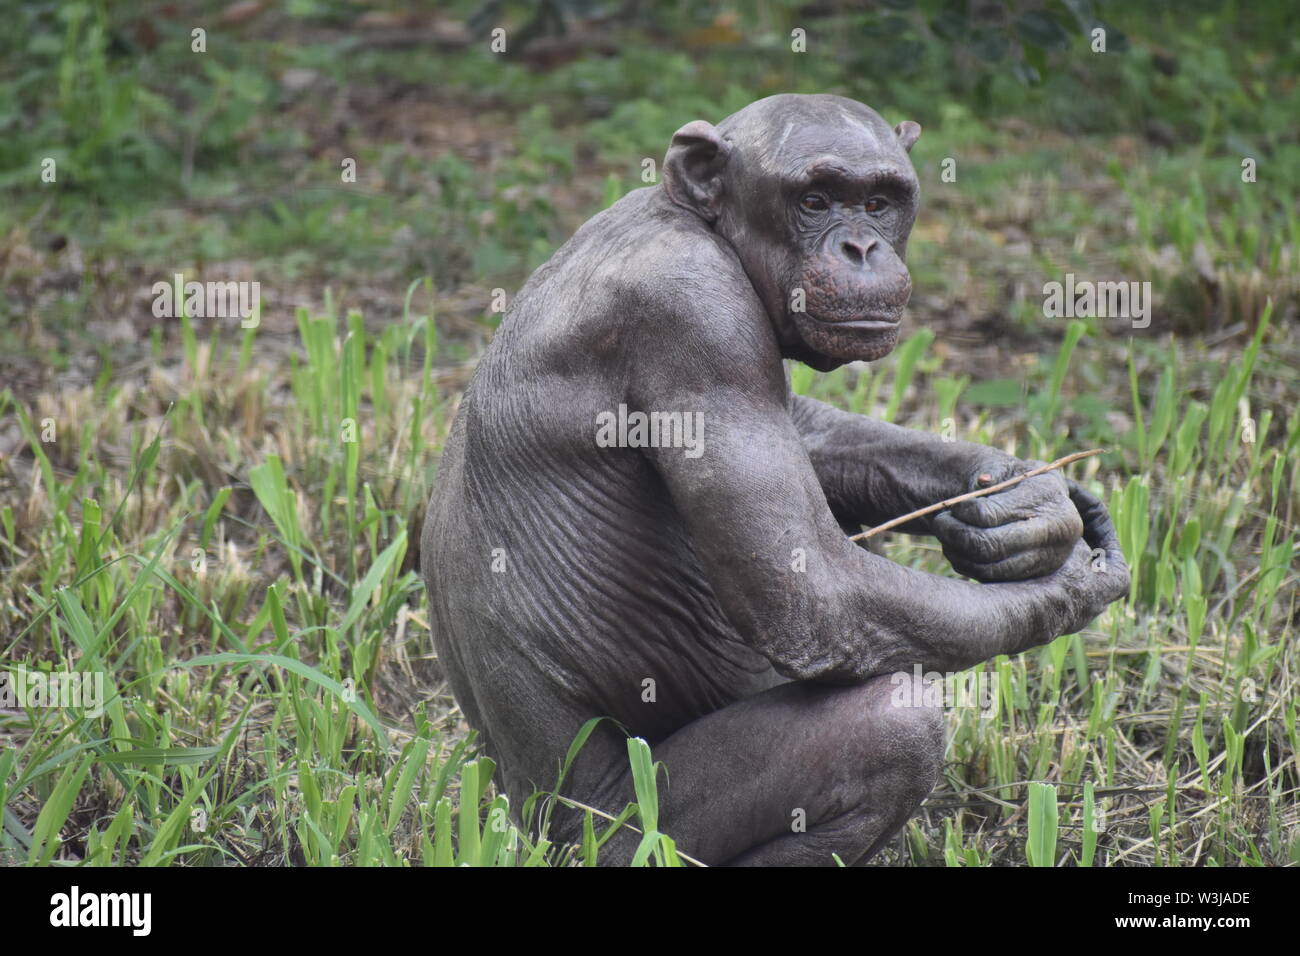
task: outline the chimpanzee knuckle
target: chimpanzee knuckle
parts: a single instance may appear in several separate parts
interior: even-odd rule
[[[1020,471],[1018,467],[1018,460],[1008,455],[999,455],[982,462],[970,479],[969,484],[969,490],[973,491],[991,484],[995,484],[1007,480]],[[991,481],[983,483],[979,481],[982,476],[988,476]]]
[[[944,542],[942,548],[942,552],[945,558],[953,568],[961,573],[966,573],[962,570],[962,566],[967,562],[967,557],[966,553],[960,546],[950,542]]]
[[[1069,515],[1057,512],[1040,518],[1037,523],[1038,529],[1034,544],[1051,551],[1069,553],[1080,539],[1082,529],[1076,522],[1072,521]]]
[[[995,533],[982,529],[971,529],[966,536],[965,549],[968,558],[982,564],[992,564],[1003,559],[1008,556],[1007,550],[1003,547],[999,536]]]
[[[966,532],[967,526],[948,512],[941,512],[932,519],[931,527],[936,539],[945,545],[958,543]]]
[[[1053,563],[1049,573],[1053,573],[1058,569],[1062,567],[1069,561],[1073,551],[1073,541],[1064,544],[1053,551]]]
[[[1036,489],[1026,483],[1020,483],[981,500],[1007,513],[1028,513],[1041,506],[1043,499]]]
[[[936,528],[936,536],[944,547],[945,554],[973,561],[987,561],[994,552],[986,543],[987,533],[984,529],[966,524],[956,519],[949,519],[940,530]]]
[[[996,581],[1018,581],[1040,576],[1036,571],[1036,561],[1034,555],[1029,552],[1021,552],[985,566],[987,575],[983,580]]]
[[[1063,486],[1051,481],[1044,481],[1034,485],[1033,492],[1036,498],[1035,503],[1036,507],[1041,510],[1063,513],[1067,510],[1077,515],[1077,509],[1070,500]],[[1043,479],[1053,477],[1045,475],[1039,477]],[[1033,481],[1038,482],[1038,478]]]
[[[1054,573],[1064,566],[1070,557],[1070,549],[1055,547],[1040,547],[1024,553],[1023,567],[1024,571],[1023,577],[1045,577]]]
[[[974,499],[969,501],[959,502],[943,514],[952,519],[958,520],[968,525],[976,522],[980,515],[980,503],[984,499]]]
[[[1052,495],[1052,489],[1050,484],[1044,481],[1045,475],[1023,479],[1019,484],[1008,490],[1008,494],[1015,491],[1022,497],[1041,501],[1049,499]]]
[[[1094,571],[1090,572],[1088,584],[1092,610],[1094,617],[1102,613],[1106,607],[1127,593],[1128,587],[1127,576],[1108,568],[1105,573]]]
[[[1035,476],[1030,480],[1034,485],[1038,493],[1055,498],[1068,498],[1068,488],[1058,472],[1049,472]]]
[[[1006,579],[988,565],[980,564],[969,564],[963,569],[959,569],[959,573],[981,583],[995,583]]]
[[[1004,525],[1014,522],[1033,519],[1041,514],[1045,503],[1029,495],[1023,494],[1013,494],[1018,489],[1011,489],[1011,493],[1004,494],[1001,500],[992,502],[992,515],[995,519],[997,525]]]
[[[953,510],[957,517],[971,525],[984,528],[996,526],[1005,522],[1008,518],[1007,509],[1005,505],[1005,499],[998,500],[998,496],[994,495],[970,500],[955,506]]]
[[[1062,515],[1062,526],[1066,536],[1071,542],[1079,540],[1083,536],[1084,525],[1081,517],[1073,506],[1067,500],[1065,509]]]
[[[1054,506],[1051,497],[1040,493],[1037,489],[1027,488],[1018,487],[1007,493],[1002,506],[1008,511],[1008,518],[1024,519],[1049,517],[1053,512]]]
[[[1073,600],[1081,600],[1086,596],[1088,587],[1087,575],[1087,557],[1081,557],[1079,552],[1077,548],[1069,554],[1066,560],[1056,572],[1052,575],[1052,579],[1058,581]]]
[[[1047,577],[1056,573],[1069,562],[1072,552],[1072,548],[1056,546],[1040,548],[1035,551],[1035,577]]]
[[[954,570],[960,575],[981,581],[989,581],[989,570],[984,566],[957,554],[950,555],[945,551],[945,556]]]

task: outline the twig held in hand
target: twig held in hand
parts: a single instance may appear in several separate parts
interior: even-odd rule
[[[948,508],[961,502],[1005,490],[1029,478],[1055,470],[1073,462],[1102,454],[1105,449],[1094,449],[1071,454],[997,484],[947,499],[898,517],[850,537],[850,541],[864,540],[920,517]]]

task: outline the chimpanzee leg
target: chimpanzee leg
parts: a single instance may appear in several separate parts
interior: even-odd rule
[[[830,686],[804,682],[785,684],[736,703],[693,722],[653,747],[654,759],[664,763],[668,778],[660,777],[660,829],[674,839],[681,850],[711,865],[834,865],[833,852],[847,865],[865,860],[901,828],[932,789],[940,769],[944,746],[943,710],[924,704],[924,684],[908,675],[878,677],[857,686]],[[634,799],[630,773],[622,770],[591,798],[616,810]],[[631,857],[638,837],[627,831],[613,838],[601,851],[601,862],[620,862]]]

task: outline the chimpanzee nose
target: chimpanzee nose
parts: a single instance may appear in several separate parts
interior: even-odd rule
[[[875,237],[867,239],[849,239],[842,242],[840,248],[842,255],[852,264],[859,267],[865,266],[868,255],[878,242]]]

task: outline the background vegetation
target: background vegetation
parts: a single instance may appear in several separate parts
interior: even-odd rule
[[[0,708],[0,863],[115,864],[552,864],[595,860],[603,819],[577,851],[551,846],[536,826],[516,830],[436,665],[415,561],[420,515],[455,402],[494,323],[492,289],[513,290],[582,220],[629,189],[687,119],[720,117],[770,92],[842,92],[927,129],[913,155],[926,197],[913,241],[912,337],[889,360],[821,376],[793,367],[795,387],[842,406],[1044,459],[1091,446],[1110,450],[1074,474],[1108,498],[1134,572],[1131,597],[1082,633],[996,663],[997,713],[953,708],[944,781],[878,863],[925,865],[1251,865],[1300,863],[1296,619],[1300,352],[1295,333],[1300,262],[1300,33],[1291,3],[888,2],[358,2],[335,0],[215,3],[28,2],[11,11],[0,50],[0,650],[4,669],[103,671],[111,697],[101,717],[76,709]],[[1155,318],[1145,331],[1112,319],[1043,319],[1042,283],[1078,277],[1152,282]],[[174,275],[261,282],[261,323],[152,316],[150,286]],[[639,804],[623,818],[648,832],[647,862],[681,862],[656,832],[652,755],[633,742]],[[939,572],[947,568],[934,542],[891,536],[890,557]],[[507,54],[487,50],[492,27],[508,28]],[[1090,29],[1106,28],[1107,52],[1090,50]],[[807,31],[807,53],[790,52],[793,28]],[[1258,182],[1242,182],[1242,159],[1257,161]],[[57,183],[41,182],[43,159],[56,160]],[[357,160],[357,182],[340,181],[344,159]],[[192,52],[193,28],[206,29],[206,53]]]

